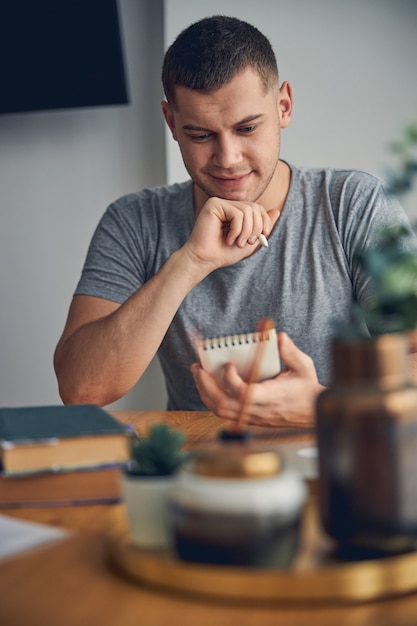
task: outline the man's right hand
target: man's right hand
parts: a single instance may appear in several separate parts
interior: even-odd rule
[[[213,196],[204,205],[199,214],[189,240],[184,247],[193,262],[207,266],[209,271],[233,264],[251,255],[259,246],[258,237],[261,233],[268,237],[276,220],[278,219],[280,212],[276,210],[267,211],[262,205],[250,202],[224,200]]]

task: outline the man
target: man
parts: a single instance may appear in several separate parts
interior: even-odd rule
[[[210,409],[226,419],[236,420],[247,387],[232,363],[225,367],[221,383],[198,366],[192,340],[197,331],[204,338],[253,331],[261,317],[271,317],[277,325],[280,355],[285,367],[277,377],[254,385],[250,398],[250,422],[267,425],[313,425],[315,399],[330,378],[329,347],[333,318],[347,319],[352,298],[366,302],[371,296],[369,283],[355,262],[355,254],[374,242],[378,232],[387,223],[407,221],[400,208],[388,198],[376,177],[353,171],[299,169],[280,160],[280,130],[290,125],[293,95],[289,82],[279,85],[277,63],[269,42],[256,28],[235,18],[216,16],[197,22],[181,33],[165,55],[162,77],[166,98],[162,105],[164,117],[179,148],[191,179],[185,183],[133,193],[111,204],[96,230],[55,356],[55,366],[62,397],[65,403],[88,402],[106,405],[131,390],[157,352],[165,375],[170,409]],[[262,234],[269,240],[269,248],[260,246],[258,237]]]

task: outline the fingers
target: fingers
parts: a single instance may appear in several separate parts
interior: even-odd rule
[[[263,234],[268,237],[280,211],[275,210],[268,212],[260,204],[237,201],[230,201],[212,197],[204,205],[198,215],[189,239],[183,247],[182,252],[186,254],[194,267],[205,275],[217,268],[231,265],[238,262],[254,253],[261,245],[258,240],[259,235]]]
[[[257,239],[257,235],[261,233],[263,229],[263,217],[264,209],[259,205],[242,204],[238,206],[233,205],[225,207],[229,222],[229,231],[226,237],[226,243],[229,245],[236,245],[241,248],[245,247],[247,243],[254,244]]]
[[[311,370],[315,370],[312,359],[306,354],[299,349],[285,332],[278,333],[278,344],[280,356],[285,363],[287,368],[302,376],[311,372]]]
[[[216,212],[220,220],[227,223],[226,243],[231,246],[236,245],[241,248],[245,247],[247,243],[253,245],[258,242],[258,237],[261,233],[267,236],[270,234],[274,220],[279,216],[279,211],[274,210],[268,213],[263,206],[257,203],[237,202],[232,202],[217,198],[212,198],[208,201],[207,206],[210,202],[210,210]]]
[[[236,366],[232,363],[228,363],[223,367],[222,376],[222,384],[223,388],[228,395],[238,400],[241,399],[245,391],[246,384],[244,384],[242,379],[239,375]]]
[[[228,364],[225,368],[225,375],[223,385],[220,384],[215,377],[206,372],[199,364],[193,363],[190,369],[202,402],[211,410],[220,417],[231,420],[236,419],[239,413],[241,403],[239,386],[243,382],[238,375],[236,371],[230,376],[226,374],[226,370],[236,370],[235,365]]]

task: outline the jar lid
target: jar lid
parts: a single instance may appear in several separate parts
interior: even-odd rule
[[[280,473],[282,469],[282,461],[280,456],[276,451],[270,450],[255,450],[253,447],[240,444],[235,446],[228,444],[220,449],[212,450],[206,450],[199,453],[194,460],[193,472],[200,476],[234,479],[253,478],[261,478],[274,476]]]

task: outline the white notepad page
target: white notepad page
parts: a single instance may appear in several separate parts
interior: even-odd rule
[[[238,372],[243,379],[247,381],[256,353],[259,343],[262,342],[262,355],[257,382],[276,376],[280,370],[280,359],[278,350],[276,329],[272,328],[266,331],[232,335],[197,341],[197,347],[198,355],[203,369],[212,374],[216,374],[221,380],[221,370],[226,363],[232,362],[236,364]]]

